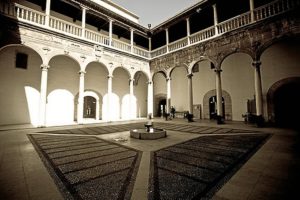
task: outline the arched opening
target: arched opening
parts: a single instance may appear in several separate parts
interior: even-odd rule
[[[146,117],[147,117],[147,101],[148,89],[147,82],[149,81],[147,76],[146,75],[143,71],[137,71],[134,76],[134,95],[133,100],[135,97],[136,101],[136,115],[137,116],[133,115],[133,118],[139,117],[137,118]]]
[[[209,99],[209,119],[217,119],[217,100],[216,96],[211,96]],[[225,104],[223,96],[222,99],[222,104],[223,116],[221,117],[225,118]]]
[[[47,123],[49,125],[53,125],[72,124],[76,118],[75,114],[77,107],[77,102],[73,100],[78,92],[78,87],[79,79],[78,70],[80,70],[80,65],[75,59],[70,56],[66,55],[56,55],[49,60],[49,65],[47,89],[48,95],[47,100],[47,107],[46,111]]]
[[[163,117],[165,115],[166,111],[166,99],[161,99],[159,102],[158,107],[157,114],[158,112],[158,117]]]
[[[169,107],[174,106],[176,109],[176,111],[183,112],[187,111],[189,109],[188,100],[188,80],[187,76],[188,72],[186,67],[183,65],[173,68],[170,74],[171,80],[171,101]]]
[[[39,92],[41,84],[40,82],[41,78],[41,71],[40,67],[42,63],[42,58],[34,49],[21,45],[11,45],[0,48],[0,65],[1,69],[0,80],[0,92],[1,96],[0,105],[1,112],[0,119],[0,125],[15,124],[31,124],[35,126],[38,125],[39,113],[39,106],[40,96]]]
[[[96,118],[96,101],[97,101],[94,97],[90,96],[85,96],[84,99],[84,108],[83,117],[86,118]]]
[[[167,88],[166,81],[166,76],[164,72],[156,72],[153,76],[153,92],[154,96],[153,107],[153,112],[154,117],[161,117],[163,113],[162,111],[161,113],[161,106],[159,105],[165,105],[164,108],[166,109]],[[160,104],[161,100],[164,100],[165,102],[164,104]]]
[[[286,83],[280,86],[274,93],[274,97],[273,101],[274,105],[274,118],[276,126],[282,127],[295,128],[300,128],[299,123],[300,103],[299,105],[300,99],[300,81],[298,78],[298,81],[294,81]]]
[[[204,95],[203,102],[203,118],[206,119],[215,119],[215,118],[217,111],[217,105],[216,94],[216,90],[210,90]],[[231,97],[227,91],[223,90],[222,91],[222,102],[223,116],[225,120],[232,120],[232,102]]]
[[[193,113],[195,118],[204,119],[209,119],[209,109],[207,106],[207,115],[203,112],[206,105],[203,100],[205,95],[208,91],[214,90],[215,86],[215,74],[213,70],[213,65],[211,61],[203,58],[193,65],[192,70],[193,75],[192,79],[193,95],[193,106],[194,108]],[[208,103],[208,98],[207,100],[207,105]]]
[[[230,94],[232,101],[232,119],[236,121],[243,121],[243,115],[247,114],[248,108],[247,110],[247,105],[248,100],[253,101],[254,96],[255,92],[254,87],[254,69],[252,66],[252,59],[250,55],[246,53],[240,52],[236,52],[230,54],[225,57],[221,65],[222,70],[222,88]],[[243,77],[242,80],[243,87],[241,87],[241,78],[239,77]],[[254,114],[256,113],[251,113]]]
[[[134,110],[136,110],[136,104],[134,105],[131,104],[130,98],[128,98],[128,95],[130,95],[130,76],[129,72],[126,68],[120,67],[114,68],[113,75],[112,91],[113,93],[110,97],[115,99],[110,99],[110,107],[111,117],[113,116],[112,120],[126,119],[130,119],[132,115],[129,111]]]

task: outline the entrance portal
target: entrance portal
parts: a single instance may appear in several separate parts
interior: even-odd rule
[[[158,108],[158,116],[161,117],[165,115],[166,111],[166,99],[163,99],[159,101]]]
[[[299,105],[300,99],[300,81],[293,81],[285,84],[279,87],[274,93],[274,104],[275,124],[278,126],[283,127],[296,128],[300,128],[299,123],[300,103]]]
[[[217,100],[216,96],[211,96],[209,99],[209,113],[210,119],[216,119],[217,117]],[[222,104],[223,116],[222,115],[223,119],[225,115],[225,110],[224,99],[222,96]]]
[[[96,118],[96,99],[94,97],[90,96],[85,96],[84,99],[84,108],[83,117],[86,118]]]

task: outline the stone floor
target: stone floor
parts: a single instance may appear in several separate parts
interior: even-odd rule
[[[115,132],[105,126],[109,125],[114,127],[118,130],[117,125],[125,124],[125,122],[102,124],[78,125],[58,127],[40,128],[33,128],[29,126],[12,126],[0,127],[0,199],[16,199],[20,200],[33,199],[43,200],[50,199],[63,199],[63,197],[32,144],[29,140],[27,134],[35,134],[63,136],[67,133],[69,135],[79,136],[94,135],[104,141],[113,142],[126,147],[135,149],[142,152],[141,160],[133,188],[131,199],[140,200],[147,199],[148,195],[150,168],[150,162],[151,152],[196,138],[203,136],[258,133],[257,132],[273,134],[265,144],[250,158],[212,198],[217,200],[232,199],[300,199],[300,194],[298,191],[300,183],[300,135],[294,131],[285,129],[271,128],[259,128],[241,123],[228,123],[220,125],[207,121],[188,123],[182,120],[174,120],[166,122],[174,125],[167,124],[159,119],[155,119],[154,122],[161,126],[168,126],[170,130],[167,138],[151,141],[142,141],[130,138],[126,127],[120,132]],[[95,134],[97,130],[101,125],[101,133]],[[141,121],[134,121],[131,123],[141,123]]]

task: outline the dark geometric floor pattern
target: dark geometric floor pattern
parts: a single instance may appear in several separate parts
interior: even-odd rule
[[[63,195],[67,199],[98,199],[105,200],[130,199],[141,156],[141,152],[136,150],[106,141],[94,137],[80,136],[43,135],[37,134],[32,134],[28,136]]]
[[[240,135],[222,135],[204,136],[153,152],[151,156],[151,166],[149,186],[149,200],[172,200],[205,199],[209,199],[250,157],[268,138],[270,134],[244,134]]]
[[[144,125],[147,122],[140,122],[136,123],[132,123],[115,125],[107,125],[103,126],[91,127],[71,129],[51,131],[46,131],[46,133],[59,134],[66,134],[89,135],[97,135],[113,133],[118,132],[129,131],[133,129],[136,129],[145,128]],[[188,124],[181,124],[158,122],[154,122],[154,127],[173,131],[187,132],[191,133],[200,134],[214,134],[237,133],[253,133],[254,131],[240,129],[220,128],[213,127],[203,126]]]

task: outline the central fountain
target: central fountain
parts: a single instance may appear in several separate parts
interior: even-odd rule
[[[153,125],[154,124],[150,121],[144,125],[145,127],[145,129],[134,129],[130,131],[130,137],[138,139],[147,140],[152,140],[167,137],[166,131],[163,129],[154,128]]]

